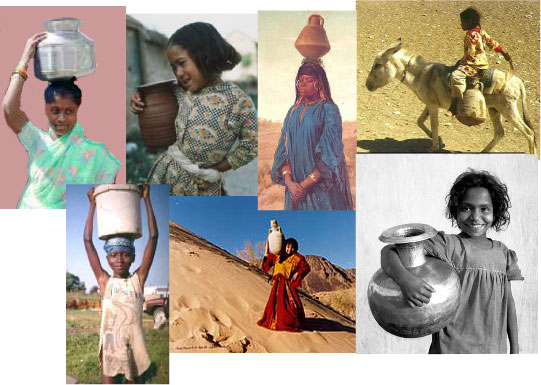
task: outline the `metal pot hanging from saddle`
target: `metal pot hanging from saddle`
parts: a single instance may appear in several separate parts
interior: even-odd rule
[[[457,107],[456,118],[462,123],[469,126],[477,125],[483,123],[486,119],[486,105],[484,96],[482,92],[483,84],[476,78],[467,78],[467,88],[463,95],[462,100],[458,102]]]
[[[425,255],[423,241],[434,237],[437,233],[435,229],[425,224],[412,223],[398,226],[388,229],[381,234],[379,238],[382,242],[395,244],[396,250],[403,265],[412,274],[428,283],[435,289],[429,303],[422,306],[413,308],[408,305],[399,285],[381,269],[376,272],[369,283],[367,293],[370,310],[378,324],[389,333],[401,337],[409,338],[426,336],[435,333],[444,327],[453,319],[458,308],[460,297],[460,283],[458,275],[451,266],[439,259]]]

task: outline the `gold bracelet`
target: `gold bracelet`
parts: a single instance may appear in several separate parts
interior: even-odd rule
[[[317,180],[316,176],[312,173],[308,175],[310,176],[309,177],[315,182],[317,182]]]
[[[12,75],[18,75],[25,81],[27,80],[28,76],[25,68],[21,66],[18,66],[13,70]]]
[[[285,178],[285,174],[286,176],[287,174],[292,175],[291,172],[290,172],[286,170],[282,172],[282,174]]]

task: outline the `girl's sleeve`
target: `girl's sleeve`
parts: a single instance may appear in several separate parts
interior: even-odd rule
[[[496,41],[485,32],[485,43],[488,48],[498,53],[502,51],[503,49],[503,47]]]
[[[260,270],[264,272],[264,273],[268,273],[268,272],[273,265],[274,265],[276,257],[274,254],[270,253],[266,255],[265,255],[263,259],[263,261],[261,265]]]
[[[427,240],[423,241],[423,245],[426,255],[432,256],[442,260],[451,266],[456,269],[455,263],[453,258],[456,253],[457,242],[453,237],[446,234],[442,231],[440,231],[434,237]]]
[[[33,125],[29,120],[21,131],[18,135],[19,140],[25,149],[29,154],[31,156],[37,153],[40,147],[44,147],[44,143],[43,136],[46,134],[40,130]]]
[[[332,103],[326,102],[324,106],[324,114],[323,127],[319,142],[315,147],[316,163],[316,167],[324,179],[324,188],[328,191],[336,182],[340,186],[347,182],[344,179],[339,170],[341,163],[345,161],[344,156],[344,150],[342,140],[342,122],[340,113],[338,107]]]
[[[507,280],[511,281],[512,280],[525,280],[518,265],[518,259],[515,252],[511,250],[504,246],[504,252],[506,255],[507,262],[506,263],[506,270]]]
[[[94,183],[101,184],[114,183],[116,175],[122,164],[122,163],[113,156],[109,151],[105,145],[102,145],[101,152],[102,150],[102,155],[100,158],[99,169],[96,174]]]
[[[231,153],[227,155],[226,159],[234,170],[248,163],[257,156],[257,113],[254,105],[249,96],[243,93],[233,105],[232,116],[229,123],[235,130],[240,144]]]
[[[295,289],[301,286],[301,282],[304,277],[309,273],[311,269],[304,256],[299,256],[301,257],[295,269],[295,271],[298,275],[296,279],[290,283],[292,289]]]

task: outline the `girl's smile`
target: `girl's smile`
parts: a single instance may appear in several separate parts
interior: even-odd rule
[[[471,237],[486,237],[486,233],[494,221],[494,217],[492,201],[489,191],[483,187],[472,187],[466,191],[462,201],[458,207],[457,218],[457,223],[460,229],[466,234]]]
[[[167,50],[167,56],[174,74],[180,86],[185,89],[191,92],[194,92],[204,87],[206,83],[205,78],[189,55],[188,51],[181,46],[177,45],[172,45]]]

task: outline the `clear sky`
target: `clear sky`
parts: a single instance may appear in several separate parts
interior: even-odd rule
[[[293,237],[299,242],[299,253],[304,254],[310,254],[322,256],[339,266],[346,268],[355,267],[355,213],[351,211],[257,211],[257,197],[170,197],[170,214],[173,221],[222,248],[234,254],[243,248],[247,239],[254,245],[261,241],[265,241],[271,219],[277,219],[286,238]]]
[[[76,275],[85,283],[87,290],[97,283],[89,264],[83,242],[83,233],[89,207],[87,193],[91,185],[68,185],[67,190],[66,215],[66,270]],[[150,194],[159,232],[158,244],[153,264],[146,282],[145,286],[157,286],[168,285],[169,279],[169,224],[168,185],[151,185]],[[132,272],[139,267],[148,236],[147,212],[141,199],[141,211],[143,236],[135,241],[136,257],[131,269]],[[95,214],[93,241],[104,269],[112,273],[105,259],[104,241],[98,239],[98,228]]]

